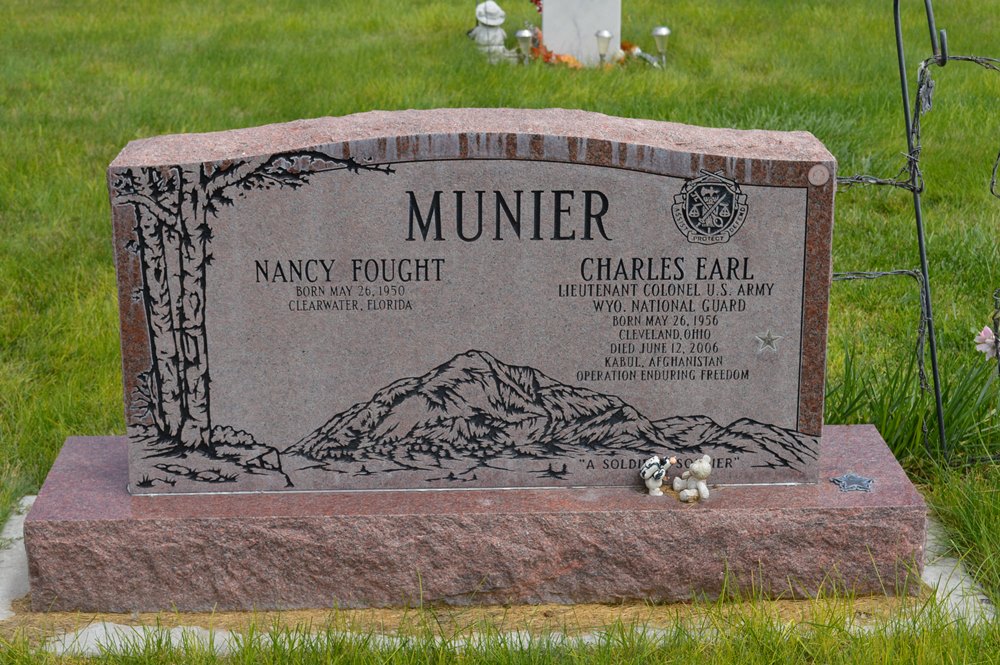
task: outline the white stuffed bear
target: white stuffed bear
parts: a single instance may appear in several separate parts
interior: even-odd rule
[[[684,471],[680,477],[675,477],[673,481],[673,490],[679,494],[679,499],[683,502],[691,502],[699,499],[704,500],[709,499],[709,492],[706,481],[710,474],[712,469],[711,457],[707,454],[693,462],[688,470]]]
[[[672,457],[665,460],[661,461],[659,457],[654,455],[643,464],[640,470],[640,476],[645,482],[649,495],[654,496],[662,496],[664,492],[660,489],[667,471],[670,466],[676,463],[676,458]]]

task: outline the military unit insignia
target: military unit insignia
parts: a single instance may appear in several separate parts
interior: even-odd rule
[[[714,173],[702,170],[700,177],[687,181],[679,194],[675,196],[672,208],[672,217],[677,227],[687,238],[689,242],[704,244],[715,244],[728,242],[743,225],[748,211],[747,196],[742,193],[737,183],[722,176],[722,171]]]

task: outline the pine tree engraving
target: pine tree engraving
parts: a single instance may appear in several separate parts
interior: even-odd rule
[[[144,307],[152,367],[140,375],[136,392],[130,398],[130,414],[152,430],[157,446],[184,449],[210,449],[214,444],[210,404],[210,374],[205,314],[207,273],[212,262],[210,247],[213,235],[210,221],[224,208],[235,205],[235,199],[255,190],[302,187],[317,173],[339,170],[393,173],[391,165],[363,165],[350,158],[334,158],[317,149],[272,155],[261,161],[220,161],[194,166],[127,168],[115,174],[112,184],[112,205],[131,207],[135,215],[134,238],[127,246],[137,257],[141,267],[142,283],[136,295]]]

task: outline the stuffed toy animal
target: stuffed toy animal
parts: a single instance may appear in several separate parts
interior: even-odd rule
[[[679,499],[683,502],[690,502],[699,500],[705,500],[709,498],[709,492],[706,481],[712,471],[712,460],[708,454],[693,462],[688,470],[684,471],[680,477],[675,477],[673,481],[673,490],[679,494]]]
[[[664,478],[669,467],[676,463],[676,457],[671,457],[662,461],[659,457],[654,455],[643,464],[640,470],[640,476],[645,482],[649,495],[654,496],[663,496],[661,488]]]

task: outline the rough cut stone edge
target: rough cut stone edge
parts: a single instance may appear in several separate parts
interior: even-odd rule
[[[728,588],[784,597],[809,596],[839,588],[859,594],[913,591],[919,583],[925,540],[925,504],[872,426],[826,427],[818,484],[719,488],[705,504],[685,505],[670,496],[649,498],[637,488],[311,493],[133,497],[127,494],[126,443],[124,437],[69,438],[24,524],[34,610],[129,611],[395,606],[434,603],[452,605],[557,602],[677,601],[721,592],[728,571]],[[875,478],[874,492],[841,493],[828,479],[852,471]]]
[[[329,117],[209,133],[167,135],[131,141],[111,164],[111,169],[144,166],[196,164],[220,160],[242,158],[328,144],[359,141],[375,137],[394,138],[413,137],[426,156],[435,136],[465,134],[482,137],[484,146],[489,143],[508,157],[511,147],[503,140],[506,135],[595,139],[610,147],[615,144],[643,145],[677,153],[696,153],[724,157],[773,161],[834,162],[834,158],[812,134],[803,131],[792,132],[706,128],[669,122],[615,117],[586,111],[563,109],[499,109],[455,108],[430,110],[374,111],[338,117]],[[550,155],[556,161],[574,161],[557,141],[551,148],[563,155]],[[525,150],[548,146],[531,146],[523,142],[520,147]],[[448,150],[447,142],[441,142],[437,149]],[[402,154],[396,161],[407,161]]]

